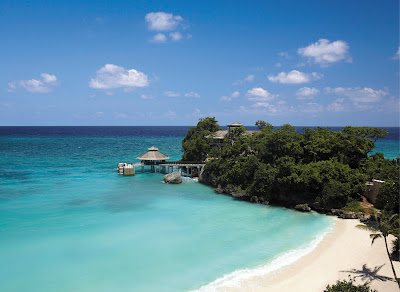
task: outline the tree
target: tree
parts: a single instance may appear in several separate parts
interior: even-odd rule
[[[355,285],[354,283],[354,279],[349,279],[349,281],[343,280],[338,280],[336,284],[332,285],[328,285],[324,291],[325,292],[377,292],[377,290],[372,290],[370,287],[368,282],[367,282],[362,285]]]
[[[389,133],[387,130],[379,128],[367,127],[358,127],[346,126],[341,130],[345,133],[350,135],[357,136],[364,138],[372,139],[374,143],[375,142],[379,139],[383,138]]]
[[[400,282],[396,275],[396,273],[391,259],[390,254],[387,243],[387,238],[389,234],[399,237],[400,223],[400,219],[397,214],[392,214],[384,210],[383,210],[379,217],[375,212],[374,216],[378,227],[374,228],[366,225],[357,225],[358,228],[366,230],[372,232],[370,236],[372,240],[371,246],[376,239],[382,237],[384,238],[387,254],[389,258],[394,276],[394,277],[400,288]]]
[[[207,136],[221,129],[218,124],[214,117],[208,117],[200,119],[196,127],[191,127],[182,142],[182,150],[184,153],[182,159],[188,161],[203,161],[206,157],[211,148],[208,140]]]
[[[273,126],[270,124],[264,121],[260,120],[258,120],[257,122],[256,120],[255,126],[257,126],[257,128],[261,131],[265,130],[265,131],[269,132],[273,130]]]

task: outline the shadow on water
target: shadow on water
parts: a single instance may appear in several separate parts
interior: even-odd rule
[[[371,281],[375,280],[384,281],[393,281],[395,280],[391,278],[386,276],[379,275],[378,273],[385,264],[384,264],[380,266],[376,266],[373,268],[368,268],[366,264],[364,264],[360,270],[358,269],[354,269],[346,271],[342,271],[340,272],[350,273],[355,275],[354,278],[360,278],[364,281]]]
[[[90,201],[89,199],[74,199],[72,200],[67,202],[66,205],[72,207],[79,207],[87,205]]]
[[[150,195],[144,196],[136,195],[132,195],[132,193],[124,192],[120,192],[122,193],[109,194],[104,197],[104,210],[110,213],[134,212],[138,211],[142,211],[150,204],[151,200]]]
[[[0,171],[0,179],[27,179],[31,178],[32,172],[26,171]]]

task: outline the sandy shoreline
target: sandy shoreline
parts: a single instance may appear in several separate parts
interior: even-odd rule
[[[348,279],[348,276],[355,277],[358,283],[363,283],[367,280],[371,282],[371,287],[381,292],[400,291],[396,283],[393,279],[393,275],[389,261],[386,252],[383,239],[377,239],[372,247],[368,231],[360,230],[354,226],[361,223],[357,220],[346,220],[338,219],[332,231],[328,233],[314,250],[294,263],[269,274],[261,276],[257,276],[241,281],[239,286],[232,287],[226,286],[217,288],[217,291],[266,291],[277,292],[287,291],[322,292],[328,284],[333,284],[339,279]],[[394,262],[395,268],[398,276],[400,273],[400,262]]]

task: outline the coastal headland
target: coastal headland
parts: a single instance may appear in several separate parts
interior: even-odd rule
[[[184,152],[183,159],[201,159],[208,161],[199,176],[199,182],[212,186],[217,193],[229,194],[238,199],[257,203],[287,207],[308,212],[312,210],[346,219],[337,219],[335,226],[321,241],[316,243],[316,248],[302,256],[294,255],[284,264],[277,266],[277,270],[258,268],[254,270],[244,270],[224,277],[200,289],[203,291],[323,291],[329,284],[333,285],[338,280],[354,280],[357,285],[367,283],[379,291],[399,291],[384,240],[379,238],[371,245],[370,232],[355,227],[363,220],[375,219],[381,227],[380,232],[388,237],[389,250],[398,232],[399,161],[385,159],[383,153],[370,154],[374,148],[377,140],[385,137],[389,132],[383,129],[367,127],[345,127],[340,131],[332,131],[328,128],[303,128],[304,133],[298,132],[294,126],[286,124],[275,130],[273,126],[263,121],[256,121],[259,131],[249,131],[237,122],[227,125],[228,130],[224,131],[220,128],[215,118],[200,119],[197,126],[189,130],[182,143]],[[366,186],[370,180],[384,184],[372,198]],[[389,232],[381,224],[386,218],[393,218],[384,223],[392,226]],[[393,270],[400,270],[400,263],[395,261]],[[381,209],[383,214],[375,216]],[[366,197],[370,197],[371,201],[367,201]]]

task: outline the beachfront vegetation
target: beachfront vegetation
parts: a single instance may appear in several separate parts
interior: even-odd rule
[[[386,249],[391,265],[392,270],[394,275],[394,278],[397,282],[400,288],[400,281],[397,277],[392,261],[389,250],[387,242],[387,238],[389,234],[399,237],[400,229],[400,219],[398,214],[393,214],[384,210],[379,215],[375,214],[375,219],[377,226],[373,227],[365,225],[357,225],[358,228],[366,230],[371,232],[370,236],[372,240],[372,245],[377,238],[384,238],[385,245]]]
[[[375,290],[371,289],[369,283],[367,282],[361,285],[356,285],[354,279],[349,278],[351,279],[347,280],[338,280],[336,284],[330,285],[328,285],[324,291],[325,292],[377,292],[377,290]]]
[[[394,182],[398,179],[399,166],[383,157],[380,153],[367,157],[375,147],[374,141],[387,135],[385,130],[367,127],[346,127],[341,131],[332,131],[328,128],[304,128],[304,133],[297,133],[294,126],[286,124],[275,130],[273,126],[263,121],[257,121],[256,125],[260,131],[249,135],[243,127],[234,129],[224,140],[223,146],[211,147],[208,135],[220,129],[215,118],[205,118],[200,120],[197,126],[190,129],[182,144],[184,153],[183,160],[200,160],[209,159],[204,169],[201,181],[223,191],[248,200],[255,196],[258,201],[288,206],[304,203],[317,210],[327,210],[346,207],[359,209],[356,202],[365,189],[365,182],[372,178]],[[382,189],[383,196],[377,202],[382,209],[392,210],[398,207],[398,185],[386,184]]]

